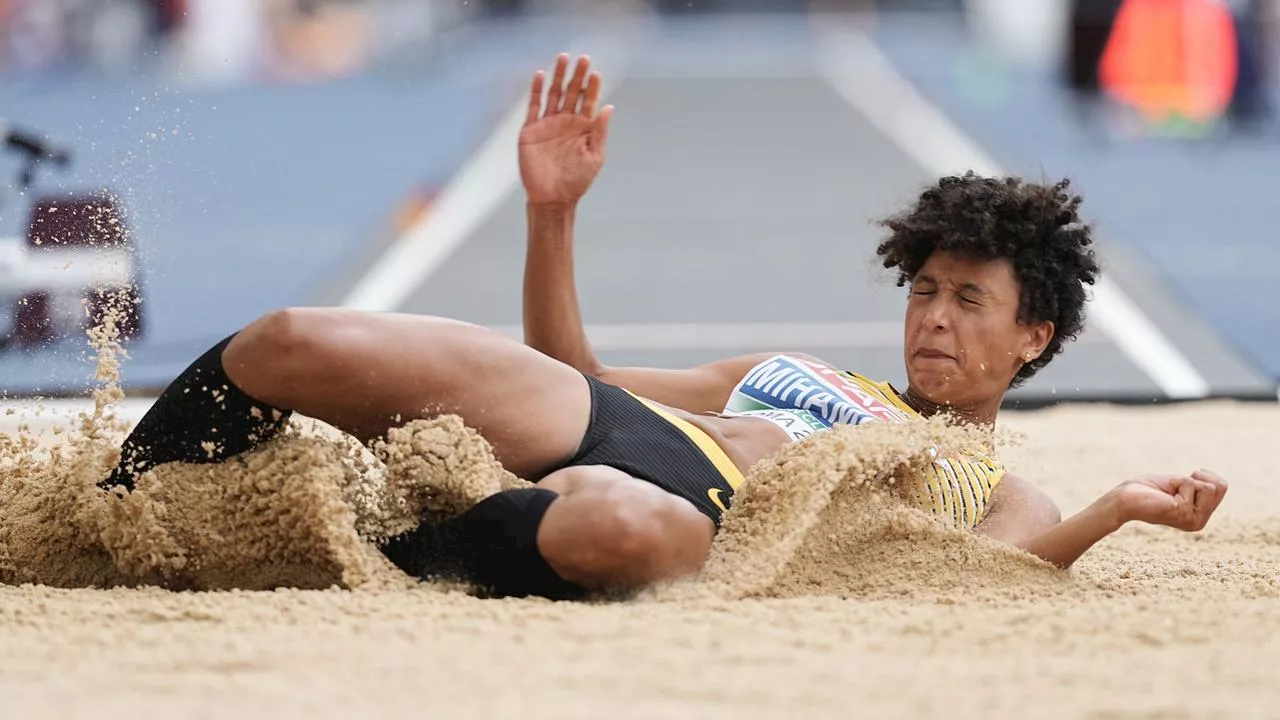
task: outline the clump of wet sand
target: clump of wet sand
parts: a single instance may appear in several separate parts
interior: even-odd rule
[[[104,523],[103,537],[117,563],[132,576],[169,587],[207,589],[324,588],[387,588],[413,583],[379,553],[375,544],[426,522],[448,518],[493,493],[522,483],[496,462],[488,442],[454,416],[408,422],[368,450],[346,436],[306,430],[299,422],[256,450],[217,464],[169,464],[142,475],[135,490],[120,502],[107,502],[112,517]]]
[[[17,438],[0,434],[0,465],[5,471],[0,478],[0,582],[11,584],[27,582],[63,587],[102,586],[117,584],[123,579],[100,540],[98,529],[101,506],[86,489],[107,473],[119,457],[118,440],[126,429],[108,410],[123,397],[118,384],[120,358],[124,355],[115,325],[117,314],[108,312],[102,324],[89,329],[91,343],[97,351],[93,411],[80,414],[78,424],[65,433],[67,442],[46,448],[20,426]]]
[[[901,424],[877,423],[838,427],[790,446],[753,467],[724,521],[702,573],[697,578],[656,589],[649,597],[665,599],[711,596],[726,599],[825,596],[848,598],[927,596],[945,599],[962,587],[967,592],[991,592],[998,596],[1059,589],[1071,583],[1068,575],[1028,554],[948,524],[928,513],[917,478],[940,455],[950,455],[991,442],[983,432],[936,418]]]
[[[485,440],[454,416],[408,423],[373,450],[312,432],[299,422],[256,450],[217,464],[166,463],[141,475],[132,493],[105,493],[95,486],[117,454],[104,444],[78,443],[71,452],[43,459],[27,456],[0,489],[0,516],[7,518],[0,536],[0,557],[6,558],[0,580],[67,587],[152,584],[175,589],[366,588],[400,587],[411,581],[377,552],[375,542],[415,527],[420,518],[444,517],[500,488],[517,482],[495,462]]]
[[[94,411],[83,414],[65,443],[47,447],[25,432],[0,438],[5,473],[0,490],[0,582],[72,587],[155,585],[174,589],[369,588],[403,587],[414,582],[394,567],[376,550],[376,542],[415,527],[420,520],[449,517],[491,493],[523,483],[498,465],[487,442],[455,416],[413,421],[395,429],[372,448],[307,419],[291,421],[282,434],[252,451],[218,464],[168,463],[141,474],[133,492],[105,492],[96,486],[120,458],[119,445],[128,429],[109,414],[110,405],[122,398],[117,382],[121,350],[109,312],[105,323],[90,334],[99,356]]]

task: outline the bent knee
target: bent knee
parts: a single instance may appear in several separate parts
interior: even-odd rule
[[[631,493],[614,492],[601,501],[597,511],[596,531],[591,539],[595,544],[607,566],[634,568],[638,569],[652,566],[662,553],[664,541],[662,518],[651,503],[639,503]]]
[[[628,589],[697,572],[706,556],[714,529],[704,517],[690,506],[687,510],[678,506],[679,500],[656,488],[621,485],[601,491],[587,492],[564,499],[563,512],[539,539],[547,562],[565,579],[586,587]]]
[[[287,386],[300,379],[321,380],[317,375],[322,373],[332,353],[335,338],[346,319],[320,308],[295,307],[273,311],[255,320],[238,333],[223,353],[223,366],[229,377],[246,392],[267,402],[285,399],[272,396],[282,392]]]

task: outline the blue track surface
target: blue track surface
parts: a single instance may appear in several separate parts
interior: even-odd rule
[[[63,77],[0,87],[0,108],[10,121],[35,128],[74,149],[73,172],[43,175],[42,191],[74,190],[106,186],[123,196],[144,267],[147,325],[145,336],[129,347],[133,358],[123,371],[126,385],[165,384],[197,352],[269,309],[308,302],[375,238],[383,236],[400,202],[416,188],[441,186],[487,135],[527,81],[526,72],[568,41],[567,32],[522,32],[516,28],[461,38],[408,67],[382,68],[361,77],[322,85],[185,90],[161,78],[116,79]],[[84,338],[72,337],[55,349],[0,351],[0,389],[12,393],[59,392],[84,386],[92,367],[83,359]],[[0,210],[0,233],[16,234],[26,225],[27,207],[11,198]]]
[[[570,40],[571,28],[517,27],[481,32],[439,48],[429,58],[346,81],[310,87],[257,87],[192,91],[162,79],[105,80],[82,77],[47,78],[35,84],[0,86],[0,105],[6,117],[65,141],[77,152],[73,174],[48,177],[66,188],[111,187],[127,202],[145,269],[148,334],[131,347],[123,378],[127,386],[161,386],[201,350],[268,309],[313,301],[381,238],[399,202],[417,186],[440,186],[463,163],[521,92],[531,67],[541,67]],[[979,94],[960,72],[974,56],[954,23],[922,23],[917,15],[907,26],[885,17],[875,38],[899,70],[1009,170],[1034,176],[1070,174],[1086,193],[1090,214],[1101,219],[1102,242],[1131,248],[1193,313],[1211,323],[1236,352],[1271,377],[1280,378],[1280,304],[1264,300],[1280,278],[1280,243],[1270,228],[1274,169],[1280,166],[1280,144],[1256,139],[1192,145],[1152,142],[1109,144],[1081,130],[1051,79],[1009,73]],[[802,77],[814,69],[812,27],[803,22],[781,25],[742,24],[731,31],[713,24],[670,25],[642,62],[650,76],[732,72]],[[84,387],[91,371],[79,337],[50,352],[0,351],[0,391],[62,393]],[[920,172],[906,166],[870,169],[869,183],[896,197]],[[815,81],[775,82],[768,87],[797,102],[836,103]],[[633,85],[637,102],[665,102],[684,86]],[[15,233],[26,219],[26,210],[12,200],[0,208],[0,232]],[[627,118],[662,110],[640,107],[619,118],[620,143],[641,142],[641,129],[625,140]],[[792,120],[764,114],[762,132],[793,132]],[[631,175],[623,199],[642,187],[643,173]],[[903,187],[883,188],[885,172]],[[853,117],[833,124],[859,128]],[[755,136],[745,124],[733,131]]]

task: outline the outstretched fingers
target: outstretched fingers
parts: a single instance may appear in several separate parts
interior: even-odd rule
[[[566,81],[570,56],[566,53],[558,54],[549,84],[545,72],[541,70],[534,73],[531,83],[525,124],[529,125],[544,117],[562,113],[579,114],[591,120],[599,120],[596,133],[598,141],[603,142],[607,131],[608,119],[605,114],[612,110],[608,107],[597,116],[602,90],[602,77],[599,72],[591,71],[590,57],[585,55],[578,59],[571,77]],[[545,106],[543,99],[546,92]]]
[[[562,111],[571,114],[579,113],[579,103],[583,96],[583,92],[586,85],[590,62],[589,56],[584,55],[579,57],[572,76],[568,84]]]
[[[569,61],[569,56],[566,52],[557,56],[547,100],[546,114],[551,115],[559,113],[561,108],[561,102],[565,81],[565,75]]]
[[[587,80],[585,91],[582,102],[581,114],[590,119],[595,119],[598,108],[601,95],[602,78],[599,72],[592,72]]]
[[[542,109],[542,99],[545,82],[545,73],[539,69],[534,75],[531,84],[530,96],[526,119],[526,124],[530,124],[537,121],[540,118]]]

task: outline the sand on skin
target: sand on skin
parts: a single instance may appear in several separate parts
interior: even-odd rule
[[[758,467],[725,526],[703,577],[625,601],[581,604],[474,599],[462,589],[411,583],[369,550],[367,539],[402,527],[418,513],[449,513],[479,496],[520,483],[487,458],[482,439],[451,420],[411,425],[378,450],[353,448],[322,427],[294,435],[231,466],[160,468],[123,504],[86,492],[97,470],[110,461],[109,440],[125,430],[101,418],[38,442],[6,447],[0,472],[0,621],[0,716],[133,717],[164,713],[230,717],[270,710],[274,716],[315,718],[398,713],[521,717],[761,717],[797,713],[828,716],[1266,717],[1280,700],[1280,501],[1269,451],[1280,425],[1280,408],[1219,402],[1156,408],[1072,407],[1002,416],[1028,439],[1002,452],[1014,471],[1042,485],[1070,514],[1128,475],[1209,467],[1228,477],[1233,487],[1213,524],[1201,535],[1133,526],[1102,543],[1067,576],[1020,555],[938,526],[881,491],[881,473],[928,443],[915,436],[835,434]],[[187,588],[269,587],[283,582],[316,589],[183,591]],[[234,521],[208,510],[247,506]],[[165,585],[90,590],[77,585]]]

